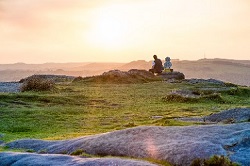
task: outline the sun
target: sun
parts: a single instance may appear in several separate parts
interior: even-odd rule
[[[126,21],[126,19],[124,19],[122,15],[118,15],[114,12],[110,12],[113,10],[109,10],[109,12],[102,12],[101,13],[96,19],[93,19],[93,24],[89,33],[88,34],[88,40],[92,46],[105,48],[106,49],[119,49],[126,46],[127,40],[126,41],[128,33],[129,35],[129,30],[128,25]]]
[[[105,18],[100,18],[97,22],[94,27],[89,34],[89,40],[91,43],[91,44],[99,47],[103,47],[108,49],[113,48],[113,49],[122,47],[126,42],[126,26],[120,20],[110,17],[103,17]]]

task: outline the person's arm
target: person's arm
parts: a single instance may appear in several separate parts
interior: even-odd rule
[[[153,60],[152,65],[152,69],[154,69],[155,63]]]

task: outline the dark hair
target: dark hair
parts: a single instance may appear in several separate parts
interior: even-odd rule
[[[157,55],[153,55],[153,58],[156,59],[157,59]]]

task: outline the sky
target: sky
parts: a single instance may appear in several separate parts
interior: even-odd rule
[[[231,59],[250,60],[250,1],[248,0],[0,0],[0,64],[11,63],[37,63],[56,62],[60,63],[69,62],[127,62],[139,60],[152,60],[154,54],[164,60],[167,55],[172,59],[189,60],[196,60],[204,58],[216,58]]]

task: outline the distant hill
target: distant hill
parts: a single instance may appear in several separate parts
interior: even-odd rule
[[[18,81],[23,78],[30,76],[34,74],[51,74],[75,76],[89,76],[102,74],[103,72],[115,69],[125,64],[123,63],[93,63],[87,62],[85,63],[55,63],[33,64],[17,63],[13,64],[0,64],[0,82],[3,82]]]
[[[136,61],[133,61],[129,63],[123,65],[119,67],[119,70],[123,70],[138,69],[146,69],[146,70],[150,68],[152,63],[152,61],[150,62],[148,62],[144,60],[140,60]]]
[[[74,76],[82,76],[82,77],[102,74],[102,73],[107,71],[116,69],[124,71],[127,71],[131,69],[143,69],[147,70],[151,67],[152,61],[139,60],[126,63],[92,63],[88,62],[82,63],[56,63],[34,64],[17,63],[15,64],[0,64],[0,81],[4,82],[9,81],[18,81],[21,79],[34,74],[58,74]],[[175,60],[171,61],[173,65],[172,67],[175,71],[179,71],[185,74],[186,78],[201,78],[206,79],[211,78],[218,79],[223,81],[235,83],[237,84],[250,86],[250,60],[241,60],[219,59],[202,59],[197,61]]]
[[[242,85],[246,85],[250,86],[250,61],[224,60],[226,59],[201,59],[203,60],[193,61],[179,61],[173,62],[173,67],[174,69],[182,72],[185,74],[186,78],[202,78],[206,79],[211,78],[218,79],[223,81],[230,82]]]
[[[48,70],[65,69],[63,70],[70,69],[75,67],[82,66],[90,63],[86,62],[82,62],[84,63],[53,63],[35,64],[18,63],[10,64],[0,64],[0,71],[3,70],[32,70],[36,71],[43,70]]]

